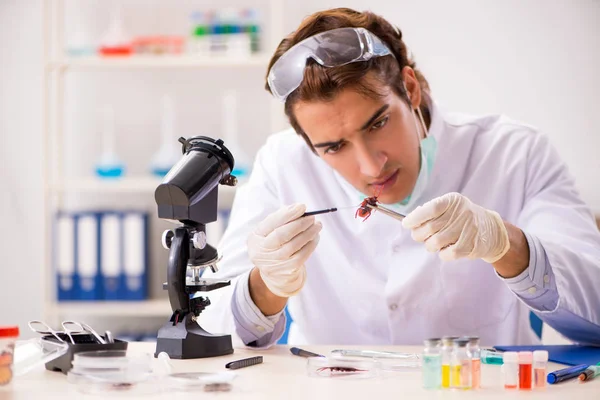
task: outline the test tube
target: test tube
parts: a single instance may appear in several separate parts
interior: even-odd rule
[[[505,389],[517,389],[519,381],[518,352],[503,352],[503,365],[502,369],[504,377],[504,385]]]
[[[471,336],[469,339],[469,347],[471,352],[472,358],[471,366],[472,376],[472,388],[476,389],[480,388],[481,372],[481,350],[479,344],[480,341],[479,337]]]
[[[441,376],[442,388],[450,388],[450,368],[453,345],[454,340],[458,338],[454,336],[444,336],[442,339],[442,361]]]
[[[453,388],[465,390],[472,388],[472,355],[468,346],[470,341],[468,338],[460,338],[454,340],[454,345],[452,354],[451,375],[451,384]]]
[[[546,384],[546,370],[548,359],[548,351],[542,350],[537,350],[533,352],[534,385],[535,388],[545,388]]]
[[[518,353],[519,369],[519,389],[524,390],[530,390],[532,387],[532,369],[533,353],[529,351],[522,351]]]
[[[423,353],[422,367],[423,377],[423,387],[426,389],[439,389],[441,386],[441,380],[442,376],[441,371],[441,339],[437,338],[424,340],[425,347]]]
[[[503,353],[482,349],[481,352],[481,359],[482,363],[486,364],[501,365],[503,364]]]

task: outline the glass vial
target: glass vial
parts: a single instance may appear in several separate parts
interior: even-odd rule
[[[530,390],[532,387],[532,371],[533,353],[529,351],[522,351],[518,353],[519,367],[519,389],[524,390]]]
[[[518,356],[517,352],[503,352],[503,364],[502,369],[504,377],[504,385],[505,389],[516,389],[518,386],[519,369],[518,362]]]
[[[503,355],[501,352],[497,352],[484,349],[482,349],[481,352],[481,359],[482,363],[487,364],[498,365],[502,365],[503,363]]]
[[[542,350],[537,350],[533,352],[534,385],[535,388],[542,389],[546,387],[546,371],[548,359],[548,351]]]
[[[425,347],[423,353],[422,367],[423,379],[423,387],[426,389],[438,389],[441,387],[442,373],[441,347],[442,341],[438,338],[432,338],[424,341]]]
[[[472,378],[471,385],[474,390],[480,388],[481,376],[481,354],[480,341],[479,337],[473,336],[469,338],[469,349],[472,355],[472,364],[471,362]]]
[[[451,370],[451,387],[455,389],[467,390],[471,388],[472,372],[472,355],[468,346],[470,341],[468,338],[460,338],[454,340],[454,344],[452,353]]]
[[[454,340],[458,338],[454,336],[446,336],[442,338],[442,350],[441,348],[442,356],[442,375],[441,380],[442,384],[442,388],[450,388],[450,380],[451,358],[453,348],[453,344]]]

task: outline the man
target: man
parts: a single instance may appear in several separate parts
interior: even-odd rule
[[[270,64],[266,88],[283,103],[293,129],[272,136],[258,154],[250,181],[237,192],[228,228],[219,247],[224,257],[218,277],[234,278],[230,288],[212,295],[214,307],[207,309],[204,326],[211,330],[235,332],[244,344],[257,347],[271,346],[282,335],[285,324],[283,309],[287,305],[294,320],[288,340],[295,344],[421,344],[424,338],[448,335],[479,335],[484,344],[526,344],[538,341],[529,324],[530,309],[571,340],[600,344],[600,294],[594,286],[600,284],[600,236],[590,212],[578,195],[566,167],[545,137],[528,126],[497,116],[476,117],[443,112],[430,95],[428,83],[409,58],[400,32],[380,16],[338,8],[314,14],[280,44]],[[406,216],[402,223],[376,211],[364,222],[353,215],[362,199],[377,194],[379,202]],[[304,211],[339,206],[338,213],[303,218]]]

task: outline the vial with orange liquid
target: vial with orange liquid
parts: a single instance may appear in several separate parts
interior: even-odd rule
[[[533,352],[533,359],[534,381],[534,387],[537,389],[542,389],[546,387],[547,377],[546,369],[549,355],[548,351],[542,350],[537,350]]]
[[[479,345],[480,341],[479,337],[471,336],[469,339],[469,347],[472,357],[471,369],[472,373],[472,389],[479,389],[481,380],[481,350]]]
[[[504,385],[505,389],[517,389],[519,382],[519,369],[518,360],[519,360],[517,352],[503,352],[503,364],[502,369],[504,380]]]

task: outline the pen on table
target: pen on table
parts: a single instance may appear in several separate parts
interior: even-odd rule
[[[293,355],[304,357],[324,357],[324,356],[319,354],[304,350],[296,347],[289,348]]]
[[[595,366],[590,366],[579,375],[579,380],[582,382],[594,379],[596,376],[600,375],[600,363],[599,363]]]
[[[261,356],[255,356],[257,357],[252,357],[244,359],[233,361],[226,364],[225,367],[228,369],[237,369],[246,367],[262,363],[263,361],[263,357]]]
[[[571,379],[576,378],[588,368],[589,366],[585,364],[581,364],[552,372],[548,374],[547,379],[548,384],[554,384],[562,382]]]

